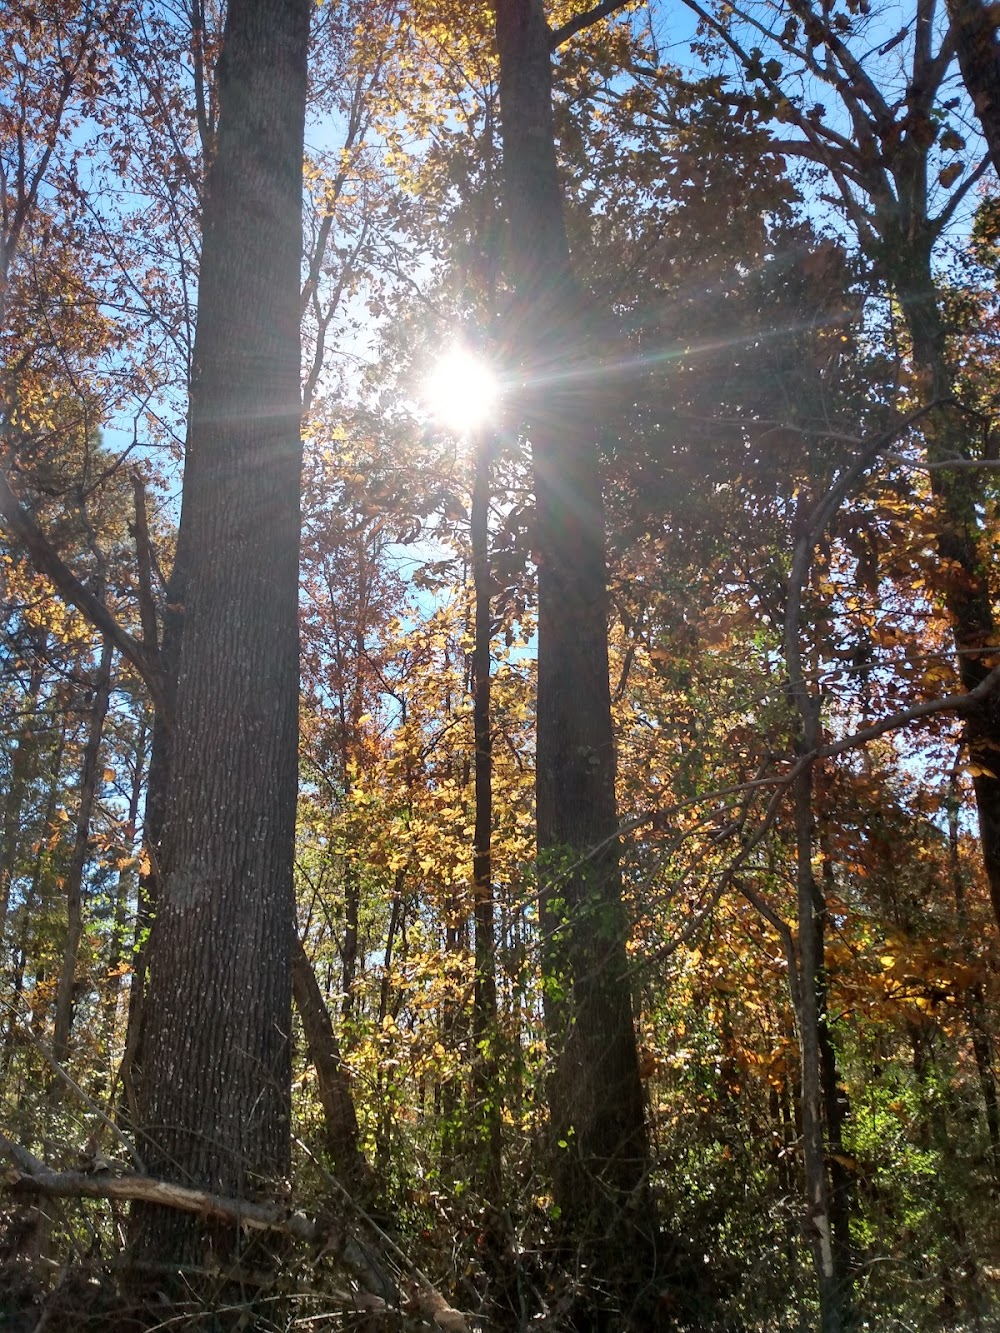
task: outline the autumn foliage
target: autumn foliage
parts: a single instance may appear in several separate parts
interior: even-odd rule
[[[136,1321],[246,1318],[261,1328],[403,1326],[575,1329],[989,1329],[998,1320],[1000,779],[997,478],[999,216],[988,116],[968,74],[975,3],[886,11],[869,2],[670,6],[323,2],[311,14],[300,279],[302,419],[298,800],[293,851],[297,937],[275,948],[281,993],[296,1009],[274,1064],[274,1147],[244,1141],[214,1176],[155,1139],[174,1049],[142,1004],[165,1008],[163,885],[184,794],[165,757],[190,599],[190,521],[212,406],[189,413],[206,197],[217,161],[225,4],[9,0],[0,63],[0,1039],[0,1325],[23,1329]],[[517,176],[508,52],[522,10],[546,37],[556,231],[529,245],[531,171]],[[445,424],[424,390],[438,355],[460,343],[497,375],[499,409],[475,429]],[[583,676],[607,624],[611,743],[560,754],[549,730],[555,691],[593,722],[600,700]],[[165,1200],[127,1190],[154,1177],[179,1189],[186,1250],[135,1279],[135,1217],[162,1215]],[[609,774],[599,819],[559,800]],[[279,503],[262,484],[253,527],[263,544]],[[250,634],[238,664],[251,672],[272,644]],[[295,423],[287,392],[253,419]],[[170,944],[181,975],[196,950],[179,927]],[[270,564],[251,540],[233,579]],[[249,888],[229,935],[250,938]],[[195,1101],[227,1098],[206,1069]],[[587,646],[576,640],[578,601],[590,608]],[[204,970],[222,974],[207,926]],[[259,1072],[247,1037],[247,1104]],[[628,1049],[603,1066],[609,1032]],[[200,1000],[173,987],[177,1014]],[[536,789],[538,763],[563,776]]]

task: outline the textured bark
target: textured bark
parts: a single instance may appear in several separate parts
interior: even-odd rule
[[[301,449],[299,430],[299,298],[303,131],[310,0],[231,0],[218,73],[219,119],[216,153],[207,176],[184,506],[185,544],[184,620],[160,862],[160,896],[151,944],[139,1100],[143,1156],[156,1174],[234,1196],[251,1198],[286,1176],[289,1168],[292,875],[296,787],[298,670],[297,583]],[[140,1260],[199,1259],[198,1224],[151,1205],[136,1206],[132,1236]]]
[[[96,675],[81,774],[80,793],[73,850],[66,876],[65,887],[67,906],[67,934],[57,991],[53,1041],[54,1056],[59,1063],[66,1063],[72,1022],[75,979],[83,930],[83,877],[90,851],[90,827],[100,774],[100,749],[110,696],[111,666],[114,650],[110,640],[105,640]]]
[[[548,1088],[555,1194],[569,1236],[587,1251],[595,1276],[612,1288],[631,1260],[653,1277],[650,1253],[655,1226],[644,1187],[648,1158],[625,945],[627,931],[616,838],[615,758],[608,673],[606,568],[599,446],[602,403],[594,349],[598,334],[594,313],[571,271],[554,142],[549,30],[539,0],[497,0],[495,8],[501,72],[500,86],[509,270],[516,294],[509,342],[518,349],[527,386],[522,418],[532,449],[536,498],[539,601],[536,788],[546,1027],[552,1070]]]
[[[952,31],[962,76],[984,134],[994,168],[1000,176],[1000,45],[997,41],[997,20],[995,10],[980,0],[948,0],[947,9],[953,25]]]

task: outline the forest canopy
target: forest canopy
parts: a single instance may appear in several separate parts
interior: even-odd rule
[[[1000,1319],[1000,528],[1000,184],[1000,46],[995,9],[979,0],[698,0],[458,5],[432,0],[7,0],[0,10],[0,1191],[0,1326],[14,1328],[724,1330],[975,1330]]]

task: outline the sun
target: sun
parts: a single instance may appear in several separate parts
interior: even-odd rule
[[[497,377],[485,361],[461,345],[455,345],[443,353],[422,386],[422,398],[429,411],[440,424],[457,434],[467,435],[484,426],[496,415],[500,394]]]

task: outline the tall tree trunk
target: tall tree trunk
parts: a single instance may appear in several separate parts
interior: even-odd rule
[[[834,1236],[824,1137],[824,1110],[830,1110],[829,1068],[826,1104],[824,1108],[824,1039],[829,1043],[829,1032],[824,1033],[826,1000],[824,945],[825,901],[813,874],[814,828],[814,787],[812,766],[806,766],[793,783],[798,958],[789,957],[789,981],[798,1030],[801,1079],[799,1106],[806,1202],[805,1229],[816,1277],[822,1333],[842,1333],[851,1322],[848,1298],[849,1274],[840,1266],[850,1241],[842,1235],[840,1246]],[[814,517],[810,517],[796,538],[787,588],[783,633],[789,700],[796,710],[795,751],[802,756],[817,750],[821,736],[821,698],[808,684],[804,663],[802,611],[803,595],[813,563]],[[832,1044],[826,1056],[832,1065]]]
[[[965,997],[965,1005],[982,1097],[990,1148],[991,1169],[995,1179],[1000,1183],[1000,1112],[994,1068],[993,1042],[986,1019],[986,998],[982,981],[977,979],[968,987]],[[959,851],[959,817],[961,800],[956,771],[951,777],[948,801],[949,833],[949,860],[958,927],[964,947],[971,958],[974,949],[969,921],[965,891],[965,881]]]
[[[795,781],[796,870],[799,950],[798,1032],[801,1066],[801,1105],[803,1157],[808,1211],[805,1221],[819,1293],[822,1333],[839,1333],[846,1327],[836,1264],[824,1146],[819,989],[822,959],[822,933],[817,907],[818,893],[812,870],[812,769],[806,768]],[[805,722],[802,752],[815,748],[816,723]],[[811,713],[818,714],[818,702],[809,698],[806,704]]]
[[[206,181],[198,321],[193,363],[184,522],[186,531],[184,624],[170,754],[158,908],[151,941],[139,1108],[147,1164],[153,1172],[225,1193],[251,1197],[287,1175],[290,1162],[290,1020],[298,681],[297,582],[300,478],[299,303],[303,135],[310,0],[230,0],[219,70],[217,147]],[[133,1212],[133,1239],[139,1260],[204,1259],[198,1221],[144,1204]]]
[[[18,944],[14,951],[14,971],[9,990],[14,1002],[10,1006],[4,1045],[2,1072],[6,1078],[9,1071],[19,1014],[17,1010],[24,987],[24,981],[28,958],[28,950],[35,909],[42,895],[42,888],[48,861],[47,843],[55,822],[66,743],[66,725],[64,720],[59,726],[50,768],[46,806],[41,825],[41,833],[36,850],[32,875],[19,914],[21,918]]]
[[[955,47],[964,83],[971,98],[986,141],[995,171],[1000,175],[1000,44],[997,40],[997,21],[995,9],[981,0],[948,0],[947,9],[952,22]]]
[[[153,717],[150,757],[143,822],[144,863],[140,870],[124,1054],[119,1075],[123,1098],[120,1114],[128,1121],[137,1121],[138,1086],[141,1080],[143,1063],[143,1021],[150,937],[159,897],[161,848],[166,811],[172,720],[176,714],[176,698],[183,628],[183,612],[186,589],[187,514],[191,503],[183,498],[174,561],[166,591],[159,661],[165,707],[157,709]],[[190,497],[195,487],[195,463],[189,454],[185,463],[185,486]]]
[[[90,850],[90,827],[100,776],[100,749],[110,694],[112,657],[114,650],[110,640],[104,640],[95,680],[82,766],[79,802],[73,850],[66,877],[67,934],[57,991],[52,1052],[58,1061],[65,1062],[68,1054],[77,966],[83,933],[83,878]]]
[[[597,1280],[612,1289],[632,1261],[652,1279],[655,1225],[647,1191],[648,1152],[625,946],[627,933],[617,841],[616,772],[608,671],[606,565],[599,445],[602,402],[595,393],[595,315],[572,273],[557,168],[552,110],[551,35],[540,0],[495,0],[509,265],[516,296],[510,342],[520,350],[527,384],[522,420],[532,447],[537,517],[538,585],[538,659],[536,790],[546,1029],[552,1067],[548,1088],[555,1196],[567,1231]]]
[[[489,536],[488,527],[492,446],[492,431],[484,428],[477,445],[470,521],[475,604],[472,664],[474,741],[475,747],[474,778],[475,805],[473,871],[475,982],[473,1005],[473,1051],[472,1084],[479,1138],[476,1169],[483,1196],[499,1204],[502,1189],[500,1090],[498,1076],[498,1023],[496,973],[496,928],[492,876],[492,829],[493,823],[491,701],[491,628]]]
[[[997,638],[982,529],[977,512],[982,490],[973,469],[932,468],[929,479],[940,517],[936,543],[942,566],[942,594],[950,616],[960,678],[966,691],[976,688],[990,672]],[[910,335],[914,362],[923,377],[928,401],[937,404],[924,423],[929,462],[936,465],[968,456],[968,423],[952,401],[955,388],[954,373],[947,354],[946,335],[930,264],[930,243],[900,239],[893,252],[899,257],[891,266],[890,274],[902,307]],[[995,918],[1000,925],[1000,692],[995,692],[967,717],[964,740],[975,767],[973,779],[983,857]]]
[[[856,1207],[855,1178],[844,1164],[844,1131],[850,1109],[847,1093],[841,1081],[829,1010],[829,991],[826,946],[826,929],[829,913],[826,886],[832,887],[832,865],[828,856],[824,855],[824,891],[817,885],[816,915],[818,920],[820,968],[817,989],[821,1083],[827,1130],[827,1142],[830,1185],[830,1209],[833,1237],[835,1266],[845,1307],[849,1311],[853,1308],[855,1259],[851,1235],[851,1219]]]

